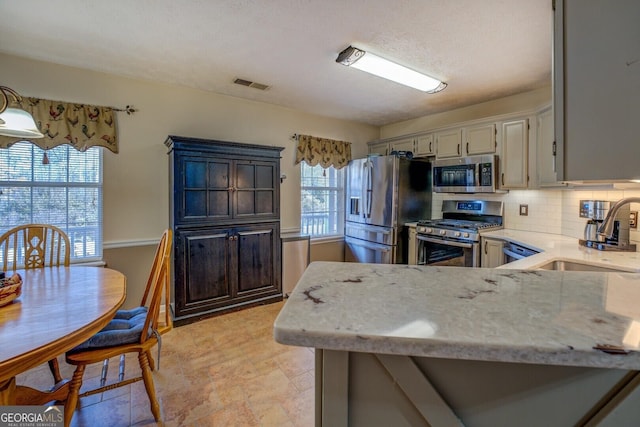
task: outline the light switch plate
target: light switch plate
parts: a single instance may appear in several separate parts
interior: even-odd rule
[[[528,204],[520,204],[519,208],[519,212],[520,216],[528,216]]]

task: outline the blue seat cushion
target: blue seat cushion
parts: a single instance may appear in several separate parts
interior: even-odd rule
[[[118,310],[115,315],[113,319],[131,319],[131,318],[140,314],[146,314],[147,312],[147,307],[141,306],[142,307],[137,307],[132,309],[126,310]]]
[[[139,342],[146,318],[147,314],[147,307],[138,307],[131,310],[119,310],[111,321],[100,331],[83,343],[71,350],[70,353],[96,348],[103,348]]]

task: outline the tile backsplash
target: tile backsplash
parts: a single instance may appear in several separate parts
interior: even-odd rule
[[[482,195],[478,194],[452,194],[434,193],[432,201],[432,217],[441,218],[442,200],[500,200],[504,202],[504,222],[505,228],[528,231],[544,232],[564,235],[581,239],[587,219],[579,217],[579,200],[605,200],[613,202],[626,197],[640,196],[640,190],[577,190],[573,189],[553,190],[513,190],[506,193],[499,193]],[[640,246],[640,232],[636,229],[631,229],[630,240]],[[528,205],[528,216],[520,215],[520,205]],[[640,204],[631,204],[631,211],[640,211]]]

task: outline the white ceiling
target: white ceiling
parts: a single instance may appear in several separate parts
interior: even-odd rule
[[[178,84],[218,93],[275,104],[326,116],[335,117],[376,125],[388,124],[539,88],[550,84],[551,68],[552,13],[550,0],[188,0],[112,0],[108,1],[68,0],[0,0],[0,52],[135,78]],[[365,49],[446,81],[450,85],[438,94],[426,94],[336,63],[337,54],[349,45]],[[236,77],[270,85],[270,89],[263,91],[233,84]]]

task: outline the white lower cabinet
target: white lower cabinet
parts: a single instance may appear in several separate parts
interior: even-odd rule
[[[481,237],[481,267],[490,268],[494,268],[504,264],[505,262],[505,258],[503,250],[504,244],[504,240]]]
[[[407,244],[408,250],[408,258],[407,263],[410,265],[417,265],[417,237],[416,226],[408,226],[408,240]]]

